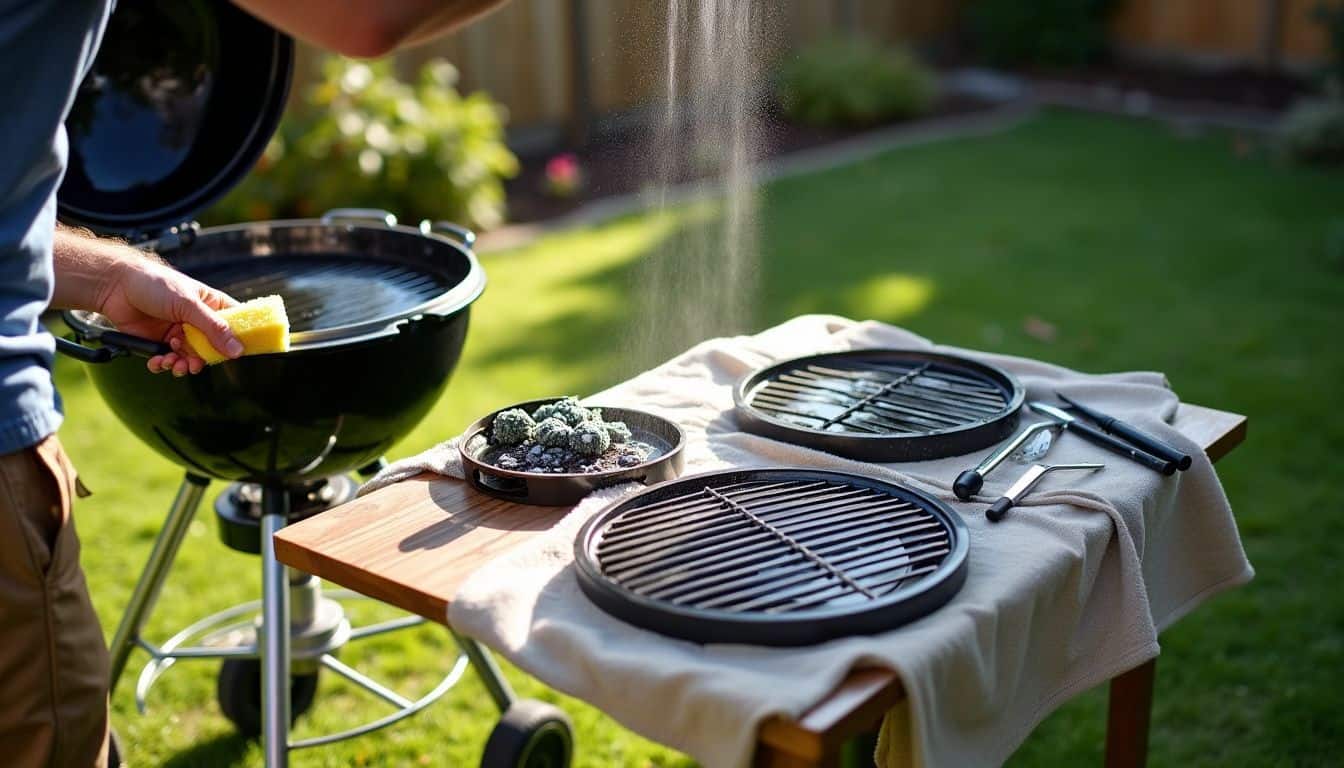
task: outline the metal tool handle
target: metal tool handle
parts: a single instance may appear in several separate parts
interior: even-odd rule
[[[1014,500],[1004,495],[998,499],[989,506],[986,511],[986,516],[989,521],[995,523],[999,522],[1003,519],[1014,504]]]
[[[1192,464],[1192,457],[1164,441],[1125,422],[1080,403],[1057,391],[1055,395],[1072,408],[1097,423],[1103,431],[1120,436],[1139,448],[1161,459],[1175,462],[1179,471],[1187,470]]]
[[[1087,463],[1074,464],[1046,465],[1036,464],[1031,467],[1007,490],[1005,494],[990,505],[986,511],[986,517],[991,522],[996,523],[1002,520],[1010,509],[1030,491],[1045,474],[1055,471],[1086,470],[1096,470],[1104,468],[1103,464]]]
[[[438,233],[445,233],[451,235],[466,247],[472,248],[477,239],[477,235],[467,227],[451,222],[443,220],[426,220],[421,221],[419,228],[423,234]]]
[[[381,223],[389,228],[397,226],[398,218],[392,213],[382,209],[370,208],[339,208],[328,211],[322,215],[320,221],[324,224],[333,224],[345,221],[364,221]]]
[[[975,469],[966,471],[960,474],[954,483],[953,488],[956,497],[968,502],[983,486],[985,477],[1017,449],[1038,433],[1060,426],[1057,421],[1034,423],[1023,429],[1011,440],[985,458]]]
[[[1095,444],[1117,453],[1164,475],[1172,475],[1176,470],[1176,462],[1159,458],[1135,447],[1085,423],[1076,420],[1067,423],[1066,429]]]
[[[970,500],[984,485],[984,475],[977,469],[963,471],[955,480],[953,486],[954,493],[959,499]]]
[[[1110,419],[1109,423],[1102,425],[1105,430],[1119,436],[1164,461],[1173,462],[1178,470],[1184,471],[1192,465],[1192,457],[1163,441],[1124,422],[1114,419]]]

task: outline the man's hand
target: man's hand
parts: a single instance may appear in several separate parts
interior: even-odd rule
[[[186,346],[181,324],[188,323],[200,329],[216,349],[234,358],[244,351],[241,343],[215,311],[237,304],[233,299],[191,278],[147,254],[115,241],[96,239],[90,235],[62,228],[57,231],[54,252],[56,282],[53,307],[95,310],[112,322],[120,332],[169,343],[173,352],[150,358],[146,366],[152,372],[171,372],[178,377],[204,370],[205,362]]]
[[[318,47],[352,57],[373,58],[384,56],[401,47],[423,43],[460,27],[503,4],[506,0],[338,0],[234,0],[235,4],[271,25]]]

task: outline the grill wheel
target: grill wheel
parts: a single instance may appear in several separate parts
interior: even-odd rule
[[[481,768],[569,768],[573,749],[572,723],[563,711],[549,704],[534,700],[519,700],[510,705],[488,738],[481,760]]]
[[[255,740],[261,733],[261,673],[260,662],[256,659],[228,659],[222,663],[217,681],[217,698],[221,711],[240,734]],[[291,726],[313,706],[318,683],[318,673],[291,676]]]

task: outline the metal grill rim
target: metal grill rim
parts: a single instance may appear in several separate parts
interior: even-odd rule
[[[292,257],[279,256],[237,262],[192,271],[194,276],[241,301],[277,293],[284,298],[292,333],[311,333],[367,323],[404,314],[441,296],[455,284],[429,270],[414,265],[378,259],[352,259],[334,255],[328,258],[310,256]]]
[[[691,476],[641,492],[606,509],[588,522],[575,544],[581,587],[602,608],[638,625],[643,614],[659,614],[647,623],[673,627],[667,633],[699,641],[798,644],[756,634],[791,625],[816,624],[797,631],[800,636],[849,634],[863,629],[845,630],[846,617],[888,609],[888,629],[917,617],[903,605],[923,601],[924,593],[943,592],[933,608],[950,598],[964,579],[968,545],[964,524],[940,502],[909,488],[853,475],[804,469],[730,471]],[[779,530],[768,533],[723,498],[734,499]],[[713,547],[697,546],[702,531],[719,528]],[[793,491],[812,494],[797,504],[788,503]],[[676,627],[677,620],[688,623],[685,633]],[[834,577],[828,569],[837,570],[846,578]],[[916,614],[932,610],[925,604]]]
[[[777,362],[751,373],[738,382],[734,393],[738,422],[744,429],[772,438],[862,460],[884,462],[922,460],[969,453],[1000,441],[1014,430],[1026,393],[1014,377],[998,368],[967,358],[924,350],[862,349],[808,356]]]

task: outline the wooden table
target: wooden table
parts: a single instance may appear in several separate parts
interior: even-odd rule
[[[521,505],[480,495],[462,482],[424,474],[376,492],[286,528],[276,534],[276,554],[283,563],[443,624],[450,604],[462,584],[478,567],[543,533],[569,510]],[[832,694],[796,719],[770,719],[760,728],[756,765],[791,768],[836,765],[844,741],[873,729],[885,712],[903,700],[904,692],[897,676],[887,669],[856,669]],[[1106,757],[1106,766],[1143,766],[1145,759],[1155,664],[1150,661],[1111,680]],[[1182,404],[1173,425],[1202,446],[1215,462],[1244,440],[1247,419],[1240,415]]]

